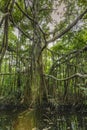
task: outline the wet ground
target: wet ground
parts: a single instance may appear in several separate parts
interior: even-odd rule
[[[28,109],[30,110],[26,110],[22,112],[9,112],[11,111],[7,112],[0,112],[0,130],[87,130],[87,116],[86,114],[78,113],[58,113],[60,112],[56,113],[54,112],[49,110],[49,109],[45,111],[38,109],[40,110]]]

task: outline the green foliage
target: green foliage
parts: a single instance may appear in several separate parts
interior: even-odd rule
[[[81,29],[83,30],[79,30],[75,32],[73,31],[70,32],[63,37],[62,40],[61,40],[55,45],[53,47],[54,50],[56,51],[60,50],[59,51],[61,50],[62,52],[66,52],[66,53],[71,51],[75,49],[75,50],[78,49],[82,49],[85,45],[86,47],[87,42],[86,44],[87,37],[87,33],[86,28]]]
[[[4,13],[5,6],[6,6],[9,0],[0,0],[0,11]]]
[[[14,21],[16,22],[17,25],[19,21],[20,23],[23,18],[24,17],[22,13],[15,4],[13,14]],[[20,5],[22,9],[23,7],[23,3],[21,1]]]
[[[11,26],[9,29],[9,35],[8,33],[9,40],[8,38],[9,42],[8,40],[9,46],[13,47],[12,46],[14,47],[12,48],[16,47],[16,45],[17,39],[18,41],[16,34],[15,36],[16,30],[14,30]]]
[[[87,88],[85,87],[80,87],[81,92],[86,96],[87,96]]]
[[[57,43],[52,47],[52,50],[59,53],[63,50],[64,52],[65,47],[61,41]]]

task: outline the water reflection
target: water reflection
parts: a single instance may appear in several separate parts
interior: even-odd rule
[[[11,115],[7,115],[4,113],[0,113],[0,130],[12,130],[12,119]]]
[[[19,115],[16,119],[16,120],[13,121],[13,130],[31,130],[37,125],[37,121],[36,112],[33,110],[29,110],[31,111],[26,111],[20,114]]]
[[[52,112],[49,114],[46,113],[48,112],[43,113],[39,110],[40,111],[31,110],[27,110],[23,112],[22,112],[19,114],[15,113],[17,114],[11,114],[13,113],[9,114],[5,113],[5,114],[0,113],[0,130],[87,130],[87,116],[85,115],[81,115],[80,113],[78,114],[70,114],[66,113],[62,114],[52,114]]]

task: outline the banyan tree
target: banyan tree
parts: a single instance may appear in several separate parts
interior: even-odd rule
[[[26,104],[32,104],[36,102],[41,103],[43,100],[48,101],[49,95],[54,97],[58,95],[58,91],[64,100],[68,100],[68,96],[71,91],[80,91],[76,89],[73,90],[70,86],[77,86],[76,80],[78,80],[78,85],[81,77],[83,83],[85,82],[86,74],[84,74],[81,67],[82,73],[80,75],[80,70],[81,64],[79,68],[77,67],[79,64],[78,57],[83,59],[83,64],[85,67],[86,57],[86,41],[82,46],[78,48],[74,48],[75,46],[74,40],[72,46],[69,38],[74,39],[74,35],[75,33],[79,35],[79,31],[80,31],[86,28],[84,27],[78,26],[79,20],[83,26],[85,25],[86,21],[82,19],[86,18],[87,12],[86,5],[83,3],[74,1],[71,4],[71,9],[69,6],[71,1],[67,0],[66,1],[47,0],[0,0],[0,15],[1,13],[0,22],[0,80],[1,98],[4,94],[6,96],[13,93],[17,94],[16,97],[21,96]],[[71,48],[70,51],[64,49],[69,48],[67,47]],[[64,46],[63,52],[60,50]],[[59,91],[57,87],[61,87]],[[80,11],[78,13],[78,7]],[[72,12],[72,15],[68,14]],[[64,93],[61,95],[61,91]],[[60,48],[57,47],[60,45]],[[61,15],[61,11],[63,12]],[[62,45],[59,44],[62,43]],[[78,43],[79,45],[79,40]]]

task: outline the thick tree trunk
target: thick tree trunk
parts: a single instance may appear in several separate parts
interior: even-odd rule
[[[31,96],[33,96],[29,99],[32,99],[32,103],[41,103],[43,100],[44,98],[46,101],[47,97],[45,85],[45,80],[43,74],[43,63],[42,54],[40,53],[42,48],[43,48],[43,43],[42,39],[43,39],[41,32],[41,31],[38,25],[39,25],[38,22],[38,14],[39,0],[34,0],[33,3],[33,13],[32,11],[33,15],[33,24],[32,22],[33,30],[33,39],[32,46],[31,61],[31,71],[30,75],[31,79],[30,77],[31,94],[32,92]]]
[[[45,80],[43,74],[43,61],[42,54],[40,54],[40,53],[42,46],[41,40],[37,38],[39,37],[35,36],[36,37],[36,41],[38,41],[34,43],[35,45],[33,49],[32,58],[32,72],[31,81],[32,91],[34,96],[34,100],[39,103],[41,103],[43,100],[44,98],[46,101],[47,97],[46,87]],[[39,34],[39,31],[38,32]]]

